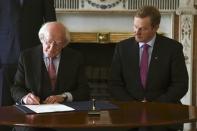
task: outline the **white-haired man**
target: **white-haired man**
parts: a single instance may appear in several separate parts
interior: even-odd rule
[[[57,103],[61,103],[65,101],[73,101],[88,100],[89,96],[87,80],[85,74],[83,57],[80,53],[71,49],[66,46],[70,43],[70,38],[68,29],[62,24],[58,22],[48,22],[42,26],[39,32],[39,37],[42,44],[31,49],[29,49],[23,52],[20,57],[17,72],[15,76],[15,80],[14,84],[11,89],[11,93],[13,98],[17,103],[22,104],[31,104],[50,103],[48,104]],[[52,81],[49,71],[51,60],[55,69],[55,77]],[[31,128],[31,130],[38,130],[40,129]]]

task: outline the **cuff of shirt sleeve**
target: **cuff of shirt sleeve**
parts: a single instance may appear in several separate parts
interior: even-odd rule
[[[23,97],[22,98],[18,104],[20,105],[24,105],[25,104],[23,100],[25,96]]]
[[[65,93],[61,94],[62,97],[67,98],[66,101],[68,102],[72,102],[73,101],[73,97],[71,93],[69,92],[63,92]]]

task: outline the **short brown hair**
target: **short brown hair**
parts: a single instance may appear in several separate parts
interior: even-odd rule
[[[151,23],[151,24],[153,27],[160,24],[161,16],[160,12],[159,11],[156,7],[152,6],[145,6],[141,8],[136,12],[135,17],[143,18],[146,17],[150,17]]]

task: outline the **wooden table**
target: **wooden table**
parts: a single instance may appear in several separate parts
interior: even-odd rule
[[[14,106],[0,107],[0,125],[7,125],[12,126],[16,125],[21,126],[40,127],[61,128],[112,128],[110,127],[129,128],[140,127],[145,126],[164,125],[180,123],[195,122],[197,119],[197,107],[191,106],[179,105],[171,104],[153,103],[131,102],[111,102],[117,105],[119,109],[108,110],[104,110],[99,113],[101,113],[100,117],[89,117],[87,111],[80,111],[68,112],[58,113],[36,114],[32,114],[28,115],[21,112]]]

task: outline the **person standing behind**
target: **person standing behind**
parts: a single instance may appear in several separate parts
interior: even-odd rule
[[[37,46],[26,50],[20,55],[18,67],[15,77],[14,85],[12,86],[11,91],[12,96],[16,103],[21,104],[39,104],[44,103],[48,104],[68,102],[72,101],[76,101],[89,100],[89,91],[87,79],[85,75],[85,66],[84,61],[82,55],[78,52],[66,46],[70,43],[70,36],[67,28],[62,24],[58,22],[48,22],[42,26],[39,32],[39,37],[42,44]],[[24,127],[16,127],[16,131],[21,130],[21,128],[26,129],[25,131],[28,129]],[[27,128],[33,130],[39,130],[36,128]]]
[[[0,0],[0,106],[10,105],[14,103],[11,97],[10,92],[10,86],[13,82],[13,78],[16,71],[19,54],[23,50],[34,46],[40,44],[38,38],[37,33],[42,24],[47,21],[55,21],[56,17],[54,5],[54,0]],[[0,126],[0,130],[4,130],[5,131],[10,129],[7,127]]]
[[[21,42],[21,50],[35,46],[41,43],[40,42],[40,41],[37,34],[42,25],[46,22],[52,21],[56,21],[56,14],[54,6],[54,0],[17,0],[20,1],[20,7],[19,5],[20,10],[20,14],[19,25],[20,25],[19,30]]]
[[[144,102],[154,102],[177,103],[181,103],[180,100],[186,93],[188,89],[188,75],[187,71],[184,57],[182,49],[183,49],[182,44],[176,41],[161,35],[157,33],[158,28],[160,23],[161,15],[157,8],[150,6],[145,6],[138,10],[134,17],[134,37],[124,40],[117,44],[114,54],[112,62],[111,70],[110,89],[111,94],[114,99],[126,101],[130,100]],[[174,130],[182,128],[182,126],[177,126]],[[169,130],[167,126],[165,130]],[[147,131],[152,131],[151,129],[149,130]]]
[[[23,50],[34,46],[40,44],[38,38],[37,33],[42,24],[47,21],[55,21],[56,17],[54,5],[54,1],[52,0],[0,0],[0,106],[4,106],[13,104],[14,103],[11,97],[10,92],[10,88],[9,88],[13,81],[13,78],[16,71],[18,59],[20,52]],[[2,130],[6,131],[7,129],[1,126],[0,125],[0,130]]]
[[[37,34],[42,24],[48,21],[55,21],[56,19],[56,15],[54,5],[54,1],[52,0],[1,0],[0,3],[0,106],[8,105],[13,104],[13,102],[10,95],[9,89],[10,83],[14,82],[13,81],[13,77],[16,71],[18,59],[20,52],[26,49],[40,44]]]

